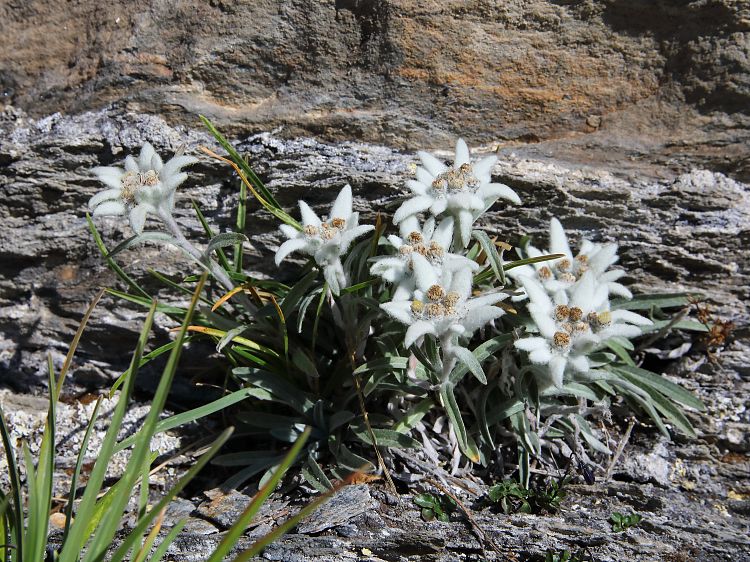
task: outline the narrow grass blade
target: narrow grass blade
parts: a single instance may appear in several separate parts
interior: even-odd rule
[[[113,536],[119,526],[122,514],[126,508],[132,488],[139,476],[142,464],[150,454],[150,444],[159,418],[166,402],[167,395],[171,386],[183,348],[184,339],[208,275],[204,273],[197,285],[192,299],[175,341],[175,346],[172,350],[161,377],[148,414],[139,432],[124,475],[120,481],[124,483],[123,492],[115,496],[112,507],[104,517],[86,552],[85,561],[99,559],[103,556],[110,544]],[[139,363],[142,350],[141,346],[137,355]],[[111,451],[114,443],[110,447]]]
[[[169,547],[181,532],[188,520],[186,517],[178,521],[164,538],[154,552],[152,556],[148,558],[149,562],[159,562],[166,554]]]
[[[280,525],[271,532],[254,543],[252,547],[244,551],[235,557],[232,562],[246,562],[258,555],[270,544],[277,540],[301,521],[316,510],[332,496],[345,486],[350,485],[362,472],[356,472],[345,480],[306,506],[294,516]]]
[[[191,198],[191,203],[200,223],[203,228],[206,235],[211,239],[214,237],[213,231],[205,218],[196,201]],[[221,266],[225,271],[231,271],[232,269],[230,266],[225,254],[220,247],[217,252],[218,259]],[[206,251],[206,255],[210,255],[211,251]]]
[[[24,524],[23,499],[20,476],[15,451],[12,444],[11,434],[8,428],[5,416],[1,406],[0,409],[0,430],[8,468],[8,479],[10,480],[11,492],[10,494],[12,519],[14,520],[13,531],[17,557],[14,559],[20,561],[24,561],[24,538],[23,534]]]
[[[209,461],[227,441],[233,432],[234,428],[230,427],[217,437],[209,450],[201,456],[191,468],[185,474],[148,513],[145,517],[138,521],[131,533],[126,537],[116,551],[111,555],[111,562],[119,562],[123,560],[133,545],[137,537],[143,533],[148,527],[155,516],[170,503],[205,466]],[[104,559],[100,558],[97,561]]]
[[[480,462],[479,453],[476,446],[470,438],[466,429],[458,406],[454,394],[452,385],[448,384],[442,384],[439,393],[444,408],[456,435],[459,446],[464,455],[473,462]]]
[[[297,457],[305,444],[311,430],[308,426],[300,436],[271,477],[253,498],[251,502],[225,536],[207,562],[220,562],[227,556],[252,519],[260,509],[268,497],[273,491],[290,466],[296,461]]]
[[[124,416],[127,408],[127,404],[134,387],[135,375],[141,360],[141,356],[149,335],[157,305],[154,300],[145,321],[131,363],[130,374],[125,383],[125,387],[121,395],[112,417],[110,426],[106,433],[96,462],[91,472],[85,491],[74,520],[69,529],[67,539],[60,553],[59,562],[77,562],[89,537],[86,532],[88,524],[93,517],[97,501],[97,496],[101,488]]]
[[[251,396],[254,389],[241,389],[205,405],[175,415],[159,421],[156,426],[155,430],[155,434],[164,432],[179,426],[184,425],[212,414],[225,409]],[[135,442],[136,436],[133,435],[118,443],[114,449],[115,453],[127,448]]]
[[[493,242],[485,232],[481,230],[474,230],[471,237],[475,238],[480,245],[498,282],[504,286],[506,281],[501,257],[497,250],[497,248]]]
[[[103,397],[99,396],[95,404],[93,411],[82,440],[72,476],[68,500],[65,510],[66,518],[62,542],[64,544],[68,535],[73,515],[73,510],[77,489],[78,482],[88,446],[96,422]]]
[[[250,180],[252,184],[263,196],[267,202],[280,209],[281,207],[274,197],[263,184],[259,177],[255,173],[246,161],[223,136],[209,120],[204,115],[199,115],[201,120],[221,146],[226,150],[230,157],[234,162],[244,173]]]
[[[109,268],[134,291],[150,301],[151,297],[144,289],[129,276],[122,269],[109,255],[109,252],[93,222],[89,213],[87,213],[86,218],[89,228],[95,243],[105,260]]]

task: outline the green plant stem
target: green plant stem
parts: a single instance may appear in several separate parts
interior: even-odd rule
[[[235,285],[227,273],[209,256],[204,256],[183,234],[180,227],[173,217],[170,213],[161,211],[158,215],[174,237],[177,245],[192,256],[201,263],[205,264],[214,278],[228,291],[235,290]],[[248,312],[253,311],[256,309],[244,293],[241,291],[238,295],[239,300]]]
[[[457,358],[453,350],[455,346],[455,336],[451,332],[440,337],[440,348],[443,358],[442,363],[441,384],[448,384],[450,380],[450,375],[454,368],[457,362]]]

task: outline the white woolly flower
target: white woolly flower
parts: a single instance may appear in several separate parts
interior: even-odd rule
[[[465,336],[470,337],[476,330],[504,314],[503,308],[491,306],[507,297],[506,293],[495,293],[471,298],[471,289],[474,273],[469,269],[463,269],[450,276],[448,283],[440,283],[427,259],[418,254],[413,257],[414,270],[418,288],[415,292],[413,300],[394,301],[382,304],[381,308],[394,318],[408,326],[405,337],[404,343],[407,348],[429,333],[438,338]]]
[[[416,281],[413,272],[412,256],[419,255],[427,259],[439,279],[443,276],[443,272],[454,272],[461,269],[478,270],[480,265],[464,256],[448,252],[453,236],[453,227],[454,221],[452,217],[445,218],[436,227],[434,218],[429,218],[421,229],[416,215],[403,220],[399,225],[401,236],[389,235],[388,240],[396,250],[396,255],[378,258],[372,266],[370,272],[395,285],[392,300],[405,300],[411,297],[416,287]]]
[[[490,171],[497,160],[495,155],[486,157],[472,165],[468,147],[463,139],[457,139],[455,159],[452,167],[448,167],[432,155],[424,152],[417,153],[424,167],[417,167],[416,180],[407,181],[407,186],[415,195],[403,203],[394,215],[393,224],[398,224],[408,217],[427,211],[436,217],[445,213],[454,217],[458,228],[460,240],[465,248],[469,244],[472,226],[477,217],[493,204],[500,197],[517,204],[521,202],[517,194],[508,186],[498,183],[491,183]]]
[[[653,324],[647,318],[626,310],[610,311],[606,285],[597,284],[593,272],[586,272],[576,285],[569,299],[566,291],[557,291],[554,303],[547,291],[537,279],[522,276],[520,280],[529,298],[528,309],[540,335],[523,338],[515,342],[516,347],[529,353],[529,359],[533,364],[547,365],[549,379],[557,388],[562,386],[567,372],[587,373],[590,367],[587,355],[606,339],[616,336],[632,338],[642,334],[641,326]]]
[[[303,200],[299,204],[304,229],[300,231],[288,225],[282,225],[280,229],[288,239],[278,249],[275,256],[275,261],[277,265],[292,252],[299,251],[313,257],[318,265],[323,269],[324,276],[332,292],[336,295],[349,284],[340,259],[355,239],[375,228],[371,225],[358,225],[358,213],[352,213],[352,193],[350,185],[346,185],[339,193],[326,220],[322,220]]]
[[[165,163],[149,143],[145,143],[137,160],[130,155],[125,158],[124,169],[117,167],[97,167],[92,170],[101,181],[110,188],[95,195],[89,200],[89,207],[93,212],[93,216],[127,215],[132,229],[138,234],[142,234],[147,214],[151,213],[161,217],[170,216],[174,208],[174,196],[176,188],[189,176],[180,170],[185,166],[198,162],[197,158],[182,155],[174,157]]]
[[[613,243],[601,244],[583,240],[578,254],[574,257],[564,230],[558,219],[552,218],[550,224],[550,239],[548,252],[543,252],[531,245],[526,248],[526,255],[532,258],[547,254],[562,254],[566,257],[555,260],[541,262],[512,269],[507,273],[514,278],[528,276],[537,278],[551,295],[561,290],[570,290],[587,271],[592,273],[597,284],[605,285],[608,295],[615,295],[631,299],[633,294],[624,286],[616,281],[627,273],[623,270],[607,270],[618,261],[617,244]]]

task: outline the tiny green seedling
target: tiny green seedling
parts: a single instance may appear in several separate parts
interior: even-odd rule
[[[414,503],[421,507],[421,512],[422,518],[426,521],[431,521],[435,519],[442,522],[449,522],[451,515],[457,506],[454,500],[446,495],[442,494],[436,497],[435,495],[427,493],[423,493],[414,497]]]
[[[539,514],[544,512],[555,513],[560,509],[561,502],[568,495],[564,487],[569,483],[570,477],[566,476],[559,480],[552,480],[526,489],[519,483],[512,480],[506,480],[493,486],[488,490],[487,497],[491,503],[499,504],[504,514],[519,513]]]
[[[627,515],[617,512],[613,512],[610,517],[610,521],[612,524],[612,532],[622,532],[628,529],[628,528],[637,526],[644,518],[639,514],[635,513]]]

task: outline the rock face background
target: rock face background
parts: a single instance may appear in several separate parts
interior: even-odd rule
[[[83,220],[87,199],[101,188],[88,172],[92,166],[117,163],[147,140],[166,156],[184,142],[189,152],[212,143],[196,118],[204,113],[239,144],[280,201],[293,210],[300,198],[325,207],[344,183],[352,183],[364,221],[394,210],[419,149],[431,149],[447,159],[458,134],[483,152],[497,151],[500,159],[493,176],[516,189],[525,204],[513,209],[498,203],[484,225],[513,244],[525,233],[544,238],[550,216],[558,216],[577,241],[582,236],[621,243],[621,262],[636,290],[699,290],[708,297],[718,315],[736,322],[735,335],[721,370],[704,363],[681,368],[703,387],[709,407],[700,444],[669,459],[668,472],[684,461],[703,488],[712,474],[737,482],[734,499],[742,503],[728,517],[746,515],[750,483],[737,476],[748,463],[748,336],[750,271],[750,9],[745,0],[506,0],[494,2],[381,0],[291,1],[115,1],[107,3],[5,0],[0,6],[0,191],[0,386],[41,392],[47,352],[60,363],[85,308],[99,287],[113,285]],[[101,387],[126,366],[143,311],[107,297],[94,314],[73,370],[72,389]],[[202,231],[188,204],[196,199],[217,231],[231,228],[236,181],[218,163],[203,158],[180,191],[178,220],[199,240]],[[149,246],[119,259],[127,271],[156,291],[146,272],[149,267],[178,276],[190,272],[178,254]],[[275,223],[254,206],[248,221],[254,245],[248,263],[259,275],[276,271],[270,259],[278,241]],[[110,248],[130,233],[126,226],[114,219],[97,222]],[[641,478],[628,469],[628,479],[675,487],[647,474]],[[730,466],[710,461],[728,451],[737,456]],[[710,493],[726,498],[727,488],[719,486]],[[168,338],[166,323],[159,322],[159,337]],[[726,537],[706,531],[718,546]],[[206,367],[198,362],[189,377]]]

